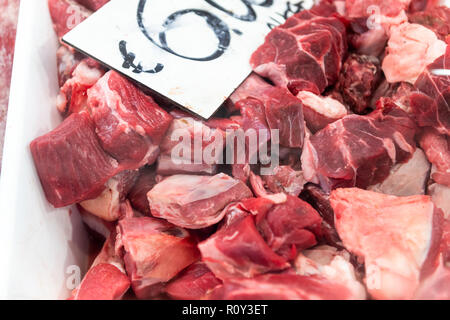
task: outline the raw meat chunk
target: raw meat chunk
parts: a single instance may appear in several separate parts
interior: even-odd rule
[[[88,58],[81,61],[75,68],[70,78],[63,85],[57,98],[57,110],[64,116],[79,112],[87,108],[87,99],[88,101],[87,91],[103,76],[105,72],[98,62],[97,62],[92,59]]]
[[[297,171],[289,166],[279,166],[273,169],[273,174],[269,175],[265,175],[261,176],[267,187],[272,193],[285,193],[294,196],[298,197],[303,189],[303,187],[306,182],[301,171]]]
[[[96,131],[100,139],[103,148],[120,162],[123,167],[129,169],[135,169],[155,162],[159,152],[159,145],[173,118],[155,103],[151,97],[145,95],[131,83],[114,71],[109,71],[88,91],[88,106],[92,113],[93,120],[96,126]]]
[[[383,182],[373,186],[368,189],[376,192],[398,196],[404,196],[421,195],[425,194],[426,183],[427,183],[431,166],[422,150],[418,148],[409,161],[403,164],[396,165],[392,168],[388,177]]]
[[[337,87],[343,98],[345,103],[356,113],[360,114],[364,112],[370,105],[372,95],[379,84],[382,77],[380,62],[378,58],[373,56],[352,54],[348,57],[343,66]]]
[[[273,86],[268,83],[262,78],[253,72],[235,91],[229,99],[234,111],[240,109],[235,105],[240,101],[249,98],[253,98],[258,99],[262,95],[264,91],[272,87]]]
[[[257,130],[263,130],[268,128],[272,130],[279,130],[280,142],[281,146],[292,148],[301,148],[303,145],[305,123],[304,125],[303,107],[301,101],[295,97],[286,89],[271,86],[262,79],[255,75],[251,75],[236,91],[232,97],[235,107],[240,110],[243,117],[242,124],[244,131],[251,129]]]
[[[440,57],[430,65],[420,76],[416,81],[415,86],[420,92],[413,93],[410,97],[411,108],[415,116],[417,122],[419,126],[424,127],[428,126],[433,127],[441,133],[450,136],[450,76],[440,74],[440,72],[450,69],[450,45],[444,55]]]
[[[288,195],[285,202],[273,206],[271,209],[264,213],[256,215],[256,225],[269,247],[279,255],[283,257],[287,260],[293,260],[296,256],[298,252],[316,245],[315,231],[319,233],[322,220],[319,214],[307,203],[296,197]]]
[[[322,97],[307,91],[302,91],[297,94],[297,98],[299,98],[303,104],[303,111],[307,127],[314,133],[322,129],[328,125],[346,116],[348,112],[345,106],[338,101],[330,97]]]
[[[337,230],[346,248],[355,254],[364,259],[366,274],[366,285],[369,292],[375,299],[411,299],[418,287],[421,271],[429,261],[434,261],[438,252],[441,235],[442,212],[434,206],[429,196],[397,197],[354,188],[352,189],[337,189],[331,193],[331,204],[335,212]]]
[[[193,229],[201,229],[216,224],[221,221],[224,215],[222,210],[225,206],[232,202],[251,197],[252,194],[250,190],[242,181],[234,179],[222,173],[214,176],[175,175],[165,179],[154,187],[148,194],[148,198],[152,215],[159,218],[163,218],[178,226]]]
[[[342,59],[346,50],[346,34],[344,24],[336,17],[321,17],[308,10],[299,13],[289,18],[286,23],[272,30],[267,36],[264,44],[252,55],[251,62],[254,71],[260,75],[268,78],[278,86],[289,88],[295,96],[299,91],[310,91],[319,95],[328,86],[333,84],[337,79],[342,63]]]
[[[48,5],[50,14],[53,22],[53,26],[57,34],[58,38],[61,38],[72,29],[91,15],[92,12],[83,7],[73,0],[48,0]]]
[[[171,298],[181,300],[197,300],[204,297],[213,289],[222,283],[208,268],[203,262],[199,262],[190,266],[185,270],[175,279],[167,285],[165,291]]]
[[[225,134],[221,129],[212,129],[201,122],[189,117],[174,119],[161,143],[161,153],[158,159],[157,173],[161,175],[186,174],[216,174],[219,163],[223,163],[223,154]]]
[[[359,281],[354,267],[350,262],[350,254],[345,250],[339,250],[334,247],[323,245],[310,250],[303,251],[296,259],[295,264],[296,273],[303,276],[309,276],[318,275],[328,279],[333,282],[341,284],[348,288],[352,293],[352,299],[358,300],[362,300],[366,299],[366,291],[364,285]]]
[[[349,289],[342,285],[331,281],[321,276],[302,276],[291,273],[284,273],[280,274],[272,274],[262,275],[251,279],[241,278],[237,278],[229,279],[212,291],[208,298],[212,300],[308,300],[338,300],[353,299],[354,295]]]
[[[272,271],[277,271],[285,269],[289,267],[289,263],[283,258],[273,252],[264,240],[257,230],[252,215],[247,217],[235,219],[227,226],[223,227],[213,235],[198,245],[202,255],[203,260],[214,274],[221,280],[237,277],[245,277],[250,278],[256,275]]]
[[[139,299],[143,299],[150,298],[160,293],[163,283],[167,282],[177,275],[183,269],[198,260],[199,254],[195,243],[186,230],[174,226],[162,220],[146,217],[139,218],[127,218],[119,221],[118,228],[118,242],[115,248],[124,249],[124,259],[127,272],[131,280],[133,290]]]
[[[74,293],[70,300],[120,300],[122,297],[128,290],[130,286],[130,279],[116,267],[110,264],[98,264],[90,269],[79,286]]]
[[[416,131],[416,126],[406,113],[395,105],[382,106],[368,116],[350,115],[329,125],[307,140],[302,156],[302,165],[305,178],[309,181],[321,185],[326,192],[337,187],[351,187],[355,186],[363,188],[382,182],[387,178],[393,165],[409,160],[415,150],[416,145],[414,138]]]
[[[394,83],[404,81],[414,84],[418,78],[428,65],[444,54],[446,49],[446,43],[438,39],[434,32],[421,25],[417,24],[404,23],[391,29],[391,34],[388,43],[387,54],[382,63],[382,68],[388,82]]]
[[[435,206],[443,211],[445,219],[450,220],[450,187],[438,184],[435,183],[428,187],[428,194],[431,196]]]
[[[424,11],[415,12],[409,15],[409,20],[411,23],[420,24],[435,32],[439,39],[445,41],[447,36],[450,34],[450,8],[443,6],[436,6],[438,7],[433,7]]]
[[[110,1],[108,0],[74,0],[77,2],[90,10],[95,11],[96,11],[102,7],[104,5]]]
[[[450,137],[448,136],[439,135],[437,131],[430,128],[425,128],[422,132],[419,137],[419,141],[420,145],[425,152],[429,160],[433,165],[431,174],[431,178],[436,182],[443,185],[450,187]]]
[[[48,201],[55,207],[62,207],[86,200],[95,198],[101,194],[105,188],[105,183],[120,171],[117,161],[104,152],[95,133],[93,124],[88,113],[84,112],[73,114],[64,121],[61,125],[51,132],[33,141],[30,145],[36,168]]]
[[[140,174],[135,184],[130,191],[128,197],[133,207],[140,212],[145,215],[150,216],[151,214],[147,194],[157,183],[156,174],[155,169],[151,167],[145,167],[140,170]]]
[[[125,201],[126,196],[136,181],[138,173],[137,171],[124,171],[107,181],[105,189],[100,196],[94,199],[86,200],[80,203],[80,206],[90,213],[106,221],[115,221],[119,219],[121,215],[120,208],[121,204]]]

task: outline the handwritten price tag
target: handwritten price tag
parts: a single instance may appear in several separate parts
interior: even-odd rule
[[[263,43],[265,35],[274,27],[284,22],[290,16],[313,5],[313,0],[294,1],[273,0],[113,0],[63,37],[63,41],[110,67],[133,79],[157,93],[171,100],[174,104],[184,108],[206,119],[212,116],[215,112],[251,72],[249,60],[255,49]]]

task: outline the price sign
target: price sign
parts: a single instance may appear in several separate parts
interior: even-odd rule
[[[206,119],[212,116],[215,112],[251,72],[249,61],[251,55],[264,41],[264,37],[271,29],[285,21],[290,16],[313,5],[313,1],[258,0],[112,0],[107,4],[63,37],[64,42],[145,86],[176,104]]]

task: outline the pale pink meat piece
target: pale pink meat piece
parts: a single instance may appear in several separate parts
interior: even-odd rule
[[[391,34],[388,43],[387,54],[382,63],[382,68],[388,82],[394,83],[403,81],[414,84],[420,75],[425,69],[430,64],[445,53],[446,47],[446,43],[438,39],[434,32],[419,24],[404,23],[391,29]]]
[[[164,219],[178,226],[193,229],[201,229],[218,223],[224,216],[222,209],[231,202],[238,201],[252,196],[251,190],[240,180],[234,179],[225,174],[221,173],[214,176],[180,175],[175,175],[167,178],[159,183],[147,194],[151,211],[153,216]]]
[[[293,272],[285,272],[287,273],[261,275],[251,279],[243,278],[237,278],[229,279],[212,291],[208,298],[212,300],[313,300],[340,300],[353,299],[353,294],[349,289],[342,285],[320,276],[303,276],[297,275]]]
[[[345,247],[351,252],[364,259],[366,274],[365,280],[368,291],[374,299],[411,299],[418,288],[421,274],[428,264],[433,262],[438,253],[442,231],[442,212],[434,206],[431,197],[425,196],[397,197],[354,188],[349,189],[338,189],[332,192],[330,200],[335,213],[336,227]]]
[[[132,287],[136,295],[140,299],[151,298],[160,293],[164,284],[172,279],[182,270],[199,259],[199,254],[195,242],[186,230],[172,225],[162,220],[146,217],[139,217],[137,218],[126,218],[120,221],[118,225],[118,236],[116,246],[117,250],[123,251],[126,270],[131,280]]]

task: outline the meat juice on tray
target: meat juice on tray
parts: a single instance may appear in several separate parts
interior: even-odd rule
[[[70,299],[120,299],[128,292],[137,298],[206,299],[291,299],[295,300],[362,299],[450,299],[450,82],[450,36],[450,9],[435,1],[323,0],[310,9],[299,12],[271,31],[249,61],[254,71],[224,104],[217,115],[207,121],[174,108],[157,97],[152,97],[129,80],[62,44],[57,53],[61,91],[56,105],[64,119],[59,127],[32,142],[30,147],[47,200],[55,207],[77,204],[86,226],[104,240],[102,249]],[[67,32],[67,7],[78,6],[83,19],[109,1],[48,0],[56,33],[61,37]],[[277,155],[275,164],[262,156],[267,152]],[[239,132],[248,133],[241,141],[244,150],[239,150]],[[250,132],[272,132],[272,134],[251,136]]]

